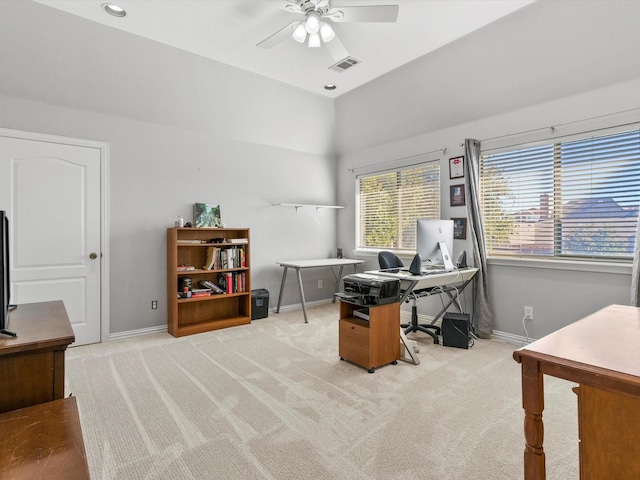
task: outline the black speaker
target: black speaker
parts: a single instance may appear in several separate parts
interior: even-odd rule
[[[420,254],[416,254],[413,259],[410,266],[409,271],[412,275],[421,275],[422,261]]]
[[[456,267],[459,268],[467,268],[466,250],[461,250],[458,257],[457,258],[456,263]]]
[[[441,327],[441,331],[443,340],[443,345],[453,347],[468,349],[470,341],[470,318],[469,314],[449,312],[444,314]]]

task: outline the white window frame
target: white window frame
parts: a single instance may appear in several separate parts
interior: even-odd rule
[[[365,173],[357,175],[355,181],[355,243],[356,251],[366,254],[375,254],[382,250],[392,251],[399,255],[411,255],[415,254],[415,245],[409,249],[407,246],[374,246],[362,244],[360,240],[363,233],[361,230],[361,220],[360,181],[365,178],[393,174],[400,175],[404,172],[420,168],[433,169],[431,173],[437,171],[438,181],[431,184],[433,191],[432,197],[437,203],[428,208],[429,214],[417,215],[415,219],[420,218],[440,218],[441,206],[441,159],[435,159],[433,160],[426,160],[417,164],[408,165],[384,170]]]
[[[557,255],[552,255],[503,255],[489,254],[488,259],[489,264],[495,265],[542,268],[584,271],[593,271],[613,273],[630,273],[632,258],[602,259],[585,257]],[[583,140],[617,134],[638,129],[638,123],[633,123],[614,127],[600,129],[568,135],[542,139],[526,143],[514,144],[502,147],[483,149],[480,157],[493,154],[530,148],[543,145],[551,145]]]

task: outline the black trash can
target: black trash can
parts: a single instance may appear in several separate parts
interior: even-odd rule
[[[253,320],[260,319],[268,317],[269,293],[266,289],[258,289],[254,290],[251,290],[252,305],[251,310],[251,319]]]

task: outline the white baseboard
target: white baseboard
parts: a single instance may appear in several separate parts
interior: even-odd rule
[[[527,344],[531,343],[537,339],[529,338],[522,336],[500,331],[493,330],[491,336],[497,340],[503,341],[503,342],[519,346],[523,346]]]
[[[159,326],[144,328],[142,329],[119,332],[109,334],[109,340],[125,338],[146,335],[167,332],[167,325],[163,325]]]
[[[298,309],[302,309],[302,303],[298,303],[296,304],[285,305],[280,307],[280,312],[294,310]],[[305,301],[305,305],[308,307],[316,305],[331,303],[333,299],[329,298],[330,299],[325,299],[314,301],[308,302],[310,301]],[[269,312],[274,313],[276,309],[274,306],[273,308],[269,308]],[[336,299],[336,304],[338,301]]]
[[[166,324],[161,326],[157,326],[134,330],[113,333],[109,334],[109,340],[113,340],[118,339],[139,336],[167,332],[167,328]],[[302,308],[302,305],[299,303],[285,306],[281,306],[280,311],[288,311]],[[330,303],[332,299],[324,299],[319,301],[305,302],[306,306],[310,306],[322,304]],[[275,313],[275,308],[269,308],[269,313]]]

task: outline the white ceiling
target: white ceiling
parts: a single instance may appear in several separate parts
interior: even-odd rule
[[[115,0],[127,13],[126,17],[117,18],[107,14],[100,6],[107,0],[34,0],[40,3],[88,19],[277,80],[312,92],[334,98],[474,31],[533,2],[529,0],[370,0],[333,1],[332,8],[344,5],[399,5],[398,21],[394,23],[333,23],[334,30],[351,56],[362,62],[346,71],[338,73],[327,69],[336,62],[324,48],[312,49],[289,38],[270,49],[258,48],[257,44],[291,22],[303,18],[282,9],[288,0]],[[323,88],[324,84],[336,84],[336,90],[328,91]]]

